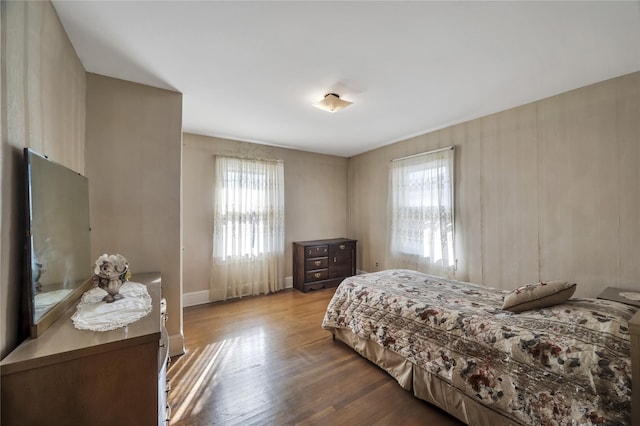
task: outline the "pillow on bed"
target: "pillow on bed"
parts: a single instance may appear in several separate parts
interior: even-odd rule
[[[570,298],[576,290],[576,284],[562,281],[548,281],[523,286],[514,290],[505,297],[502,309],[514,312],[520,312],[533,309],[537,309],[551,306],[562,303]]]

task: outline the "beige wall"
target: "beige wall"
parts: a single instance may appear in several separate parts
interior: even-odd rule
[[[89,73],[87,77],[86,138],[86,175],[89,179],[92,234],[92,252],[94,258],[104,253],[120,253],[128,259],[132,273],[158,271],[162,274],[163,296],[167,298],[168,320],[167,326],[171,339],[171,354],[182,353],[181,206],[181,154],[182,94]]]
[[[0,4],[2,8],[2,138],[2,203],[0,273],[0,356],[4,356],[17,345],[18,336],[24,226],[24,193],[23,148],[29,147],[80,173],[84,172],[85,95],[86,85],[85,72],[50,2],[4,2]]]
[[[184,219],[184,293],[190,293],[208,291],[209,285],[212,245],[212,231],[214,174],[213,170],[215,154],[249,158],[275,159],[284,161],[285,175],[285,243],[286,251],[285,276],[292,277],[292,242],[296,241],[347,236],[348,172],[348,159],[275,147],[189,134],[183,134],[184,171],[183,175]]]
[[[578,282],[577,296],[594,297],[607,286],[618,286],[640,290],[640,113],[640,73],[634,73],[404,141],[353,157],[350,162],[350,207],[349,226],[350,236],[360,240],[359,268],[369,271],[392,267],[385,262],[386,209],[388,163],[393,158],[451,145],[456,145],[456,243],[458,263],[456,278],[512,290],[520,284],[541,280],[564,279]]]

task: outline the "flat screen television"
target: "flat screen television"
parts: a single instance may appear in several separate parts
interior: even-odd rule
[[[90,239],[89,204],[88,178],[28,148],[24,149],[26,185],[26,209],[25,280],[28,323],[30,328],[29,333],[32,338],[37,337],[71,305],[91,284],[92,269]]]

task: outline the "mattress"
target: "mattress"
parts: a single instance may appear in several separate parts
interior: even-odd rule
[[[628,322],[638,309],[616,302],[597,299],[575,298],[556,306],[516,314],[501,309],[506,291],[475,284],[446,279],[408,270],[389,270],[347,278],[341,283],[328,306],[322,326],[331,332],[345,331],[351,346],[370,342],[411,365],[412,387],[418,396],[428,400],[429,387],[434,380],[455,392],[437,404],[448,411],[447,404],[454,394],[464,396],[463,400],[484,407],[489,413],[496,413],[509,424],[561,425],[582,424],[630,425],[631,407],[631,366]],[[466,415],[453,414],[470,424]],[[406,376],[401,384],[408,389]],[[380,354],[378,364],[386,362]]]

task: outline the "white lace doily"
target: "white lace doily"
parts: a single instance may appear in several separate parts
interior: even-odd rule
[[[640,293],[636,292],[620,292],[619,295],[625,298],[636,301],[640,301]]]
[[[111,303],[102,302],[103,297],[108,293],[97,287],[93,288],[84,293],[76,311],[71,318],[76,328],[84,330],[99,331],[107,331],[116,329],[137,321],[151,312],[152,308],[151,298],[145,285],[139,283],[126,281],[121,287],[119,291],[124,297]]]

